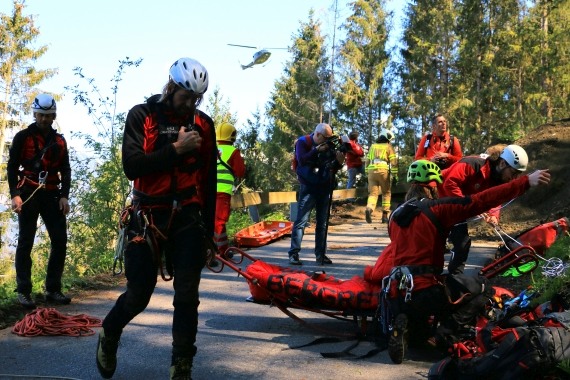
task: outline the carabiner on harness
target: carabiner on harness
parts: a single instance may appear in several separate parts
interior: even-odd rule
[[[402,279],[406,278],[406,284],[405,288],[406,292],[404,301],[407,302],[411,301],[412,297],[412,291],[414,287],[414,283],[412,274],[406,274]]]
[[[46,182],[46,180],[48,173],[47,171],[41,171],[38,176],[38,182],[40,186],[44,186]]]

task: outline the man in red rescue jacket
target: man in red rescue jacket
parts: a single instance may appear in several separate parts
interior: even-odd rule
[[[51,246],[45,283],[46,300],[60,304],[68,304],[72,300],[61,292],[61,282],[66,257],[67,239],[66,217],[70,209],[68,201],[71,181],[71,173],[68,150],[64,137],[51,127],[56,117],[56,103],[52,96],[47,94],[38,94],[31,107],[36,122],[16,134],[13,139],[7,166],[7,174],[13,211],[17,213],[19,230],[15,259],[16,279],[18,300],[22,306],[31,309],[37,307],[31,296],[32,286],[31,276],[32,266],[31,253],[37,228],[38,217],[41,216],[49,234]]]
[[[518,145],[509,145],[504,147],[498,157],[492,156],[485,158],[477,156],[465,157],[442,172],[443,183],[437,186],[440,196],[459,197],[475,194],[484,190],[510,181],[520,176],[527,169],[528,159],[526,151]],[[453,245],[452,254],[448,267],[449,273],[463,273],[471,243],[467,223],[463,221],[452,228],[449,239]],[[483,214],[485,221],[493,225],[497,225],[499,221],[499,208],[494,208]],[[506,201],[516,198],[512,197]]]
[[[473,195],[459,198],[438,198],[436,185],[442,182],[441,172],[438,166],[428,160],[419,160],[411,164],[406,179],[412,184],[406,196],[406,202],[396,209],[390,219],[388,230],[391,243],[383,250],[374,267],[365,267],[364,279],[377,284],[389,278],[388,290],[391,298],[402,301],[395,303],[395,314],[394,331],[389,342],[389,355],[395,363],[401,363],[407,342],[403,340],[409,326],[424,326],[428,316],[435,315],[442,323],[442,330],[446,333],[452,332],[475,316],[471,310],[466,310],[471,304],[451,306],[444,288],[445,279],[443,273],[445,243],[450,230],[457,222],[479,214],[510,199],[521,195],[531,187],[550,183],[550,174],[545,170],[539,170],[527,176],[522,176],[512,181],[486,190]],[[403,292],[400,284],[405,284]],[[471,302],[478,302],[474,298]]]
[[[133,181],[133,202],[128,229],[129,242],[125,254],[127,288],[104,319],[98,342],[96,361],[99,372],[105,378],[111,378],[116,370],[118,342],[125,326],[148,305],[157,281],[157,270],[161,267],[161,256],[166,257],[166,266],[170,264],[174,278],[174,288],[172,338],[171,379],[189,379],[194,356],[197,350],[195,346],[198,322],[199,286],[202,270],[206,262],[207,239],[212,239],[214,222],[216,189],[216,160],[217,156],[214,125],[210,117],[197,109],[209,84],[208,72],[197,60],[182,57],[171,66],[169,79],[161,95],[149,98],[146,104],[135,105],[127,115],[122,148],[123,169],[127,177]]]
[[[437,113],[432,119],[432,131],[423,136],[418,145],[415,156],[415,160],[426,159],[436,163],[442,169],[447,168],[462,158],[463,156],[459,140],[455,137],[450,135],[447,121],[444,115]]]

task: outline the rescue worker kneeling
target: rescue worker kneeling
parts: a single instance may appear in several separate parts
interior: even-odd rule
[[[549,170],[538,170],[531,174],[473,195],[459,198],[437,198],[437,184],[442,182],[441,172],[438,166],[428,160],[419,160],[412,163],[408,169],[407,180],[411,185],[406,197],[406,202],[397,208],[391,216],[388,227],[391,243],[383,250],[374,267],[365,267],[364,278],[372,283],[383,283],[381,311],[385,331],[390,333],[388,352],[394,363],[401,363],[406,355],[408,340],[423,343],[435,334],[435,344],[444,349],[455,339],[463,326],[469,324],[483,309],[488,297],[492,296],[483,278],[460,275],[443,275],[445,243],[450,230],[456,223],[477,215],[523,194],[531,187],[548,184],[550,180]],[[436,323],[427,323],[432,315]],[[436,332],[432,330],[439,322]]]

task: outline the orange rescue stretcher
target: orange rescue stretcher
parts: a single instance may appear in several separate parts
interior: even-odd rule
[[[222,264],[213,268],[208,266],[211,271],[219,273],[227,266],[246,279],[250,289],[251,295],[247,301],[275,306],[288,316],[300,323],[316,330],[337,336],[348,337],[366,334],[369,320],[378,320],[378,305],[381,286],[369,283],[359,276],[355,276],[349,280],[339,280],[321,271],[317,272],[312,272],[293,269],[270,264],[255,258],[237,247],[230,247],[221,255],[215,255],[216,260]],[[293,313],[291,309],[298,309],[321,314],[337,319],[355,322],[358,326],[360,331],[355,333],[347,332],[329,331],[317,325],[310,324]],[[244,270],[240,266],[245,260],[251,261]]]
[[[260,247],[285,236],[291,234],[293,223],[289,221],[263,221],[247,227],[235,234],[235,239],[238,247]]]

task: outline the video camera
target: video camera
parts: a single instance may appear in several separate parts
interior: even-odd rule
[[[332,135],[325,140],[321,145],[325,145],[329,148],[324,151],[318,153],[318,162],[326,168],[331,168],[338,169],[337,152],[340,152],[344,154],[350,150],[351,148],[348,136],[344,136]]]
[[[341,136],[337,135],[333,135],[326,139],[327,140],[323,143],[328,145],[330,150],[334,152],[339,151],[342,153],[345,153],[351,150],[351,148],[348,136],[345,135]]]

